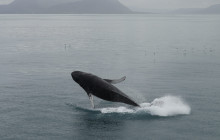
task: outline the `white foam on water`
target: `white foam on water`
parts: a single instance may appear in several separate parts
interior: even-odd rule
[[[121,107],[111,107],[96,109],[101,111],[101,113],[122,113],[127,114],[142,113],[140,114],[146,113],[157,116],[168,116],[185,115],[190,114],[191,110],[190,106],[183,101],[180,97],[172,96],[165,96],[163,97],[154,99],[151,103],[142,103],[141,102],[140,107],[131,108]]]
[[[103,108],[99,110],[103,113],[134,113],[135,110],[133,109],[129,109],[125,107],[114,107],[116,108],[112,107],[107,107],[109,108]]]

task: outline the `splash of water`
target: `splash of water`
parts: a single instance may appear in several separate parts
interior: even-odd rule
[[[140,106],[132,109],[124,107],[111,107],[96,109],[98,110],[102,111],[100,112],[105,114],[108,113],[125,113],[129,114],[134,113],[148,113],[152,115],[159,116],[170,116],[183,115],[190,114],[191,110],[190,106],[183,101],[180,97],[170,96],[165,96],[163,97],[154,99],[151,103],[141,103]]]

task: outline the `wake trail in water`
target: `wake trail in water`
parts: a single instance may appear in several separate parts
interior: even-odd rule
[[[168,116],[185,115],[190,114],[191,110],[190,106],[183,101],[180,97],[172,96],[165,96],[163,97],[154,99],[151,103],[142,103],[141,102],[140,107],[131,108],[123,107],[124,106],[118,107],[114,107],[98,108],[94,110],[99,111],[104,114],[111,113],[115,113],[134,114],[142,114],[147,113],[151,115],[158,116]]]

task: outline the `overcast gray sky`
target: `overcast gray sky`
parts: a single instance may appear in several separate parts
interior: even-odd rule
[[[0,4],[6,4],[11,2],[12,1],[14,0],[0,0]]]
[[[129,7],[133,8],[148,9],[170,9],[187,8],[204,8],[214,4],[220,4],[220,0],[120,0],[121,2]]]
[[[207,7],[214,4],[220,4],[220,0],[118,0],[122,3],[132,9],[142,9],[140,10],[147,9],[170,9],[187,8],[198,8]],[[0,0],[0,4],[6,4],[11,2],[14,0]]]

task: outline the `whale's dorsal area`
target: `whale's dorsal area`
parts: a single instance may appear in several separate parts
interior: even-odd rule
[[[125,80],[126,78],[126,76],[123,77],[119,79],[102,79],[104,80],[108,82],[108,83],[115,84],[119,83]]]

